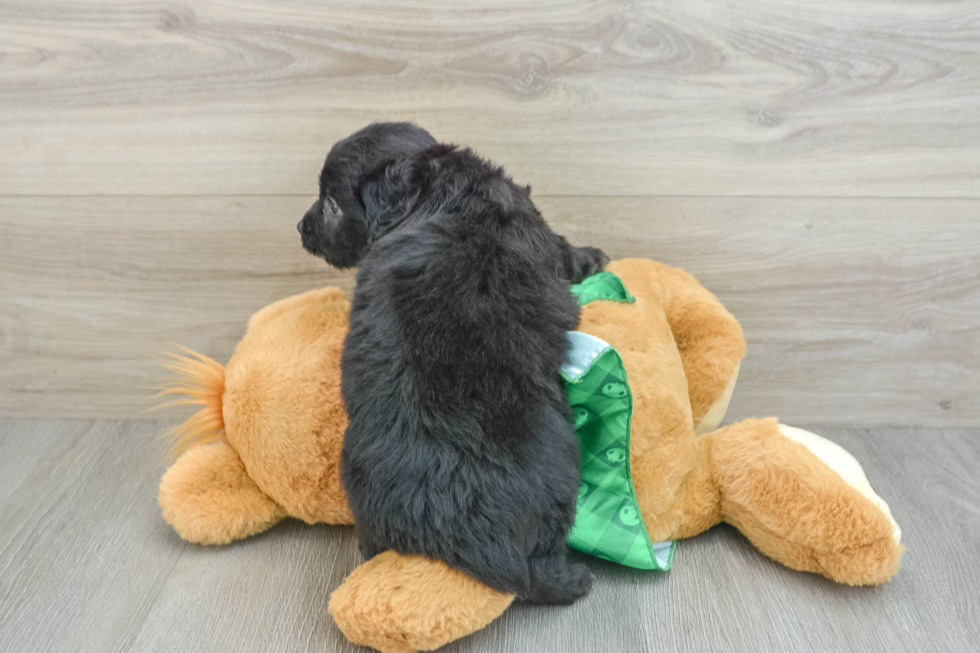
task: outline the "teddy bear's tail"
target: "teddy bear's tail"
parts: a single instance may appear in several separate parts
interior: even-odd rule
[[[221,439],[224,426],[222,407],[222,398],[225,380],[225,368],[215,360],[184,347],[179,348],[187,355],[169,354],[161,365],[175,374],[171,381],[159,391],[156,398],[174,396],[179,397],[160,403],[155,409],[181,405],[197,405],[203,407],[181,424],[164,434],[171,441],[167,456],[174,461],[185,451],[195,445],[215,442]]]

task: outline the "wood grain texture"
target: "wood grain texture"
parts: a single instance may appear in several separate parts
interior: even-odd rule
[[[980,201],[736,198],[543,198],[536,200],[555,228],[578,243],[602,246],[612,257],[644,256],[687,269],[718,295],[743,325],[750,347],[728,417],[775,415],[798,424],[972,426],[980,416]],[[307,197],[194,198],[75,198],[0,198],[0,411],[0,415],[82,417],[131,417],[143,410],[161,374],[154,357],[178,343],[226,361],[252,312],[277,299],[323,285],[353,286],[352,273],[338,273],[302,252],[293,224],[307,207]]]
[[[264,651],[367,651],[348,645],[325,610],[329,594],[359,561],[352,529],[285,522],[266,534],[226,547],[205,548],[184,543],[163,523],[155,497],[163,448],[150,440],[160,427],[153,422],[0,420],[0,650],[86,653]],[[974,591],[980,580],[980,487],[974,470],[980,465],[980,431],[909,429],[885,430],[817,429],[852,452],[864,465],[870,481],[891,506],[908,549],[896,579],[880,588],[849,588],[780,567],[755,551],[735,530],[724,526],[679,543],[671,573],[642,572],[583,557],[597,578],[591,595],[571,607],[514,606],[487,628],[443,650],[455,653],[486,651],[589,653],[596,651],[725,651],[942,653],[973,650],[980,639],[980,613]]]
[[[466,143],[493,157],[544,195],[714,195],[979,197],[980,193],[980,7],[970,2],[808,2],[801,0],[623,2],[619,0],[443,3],[358,0],[342,3],[255,0],[148,3],[123,0],[88,2],[16,0],[0,6],[0,194],[309,194],[328,145],[372,119],[413,119],[444,139]]]

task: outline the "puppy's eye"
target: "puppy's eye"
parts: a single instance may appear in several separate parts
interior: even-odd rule
[[[332,214],[337,215],[340,211],[339,207],[333,198],[327,198],[327,207]]]

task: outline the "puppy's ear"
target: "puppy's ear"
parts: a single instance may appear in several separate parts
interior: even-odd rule
[[[395,226],[416,207],[424,182],[424,174],[422,168],[426,165],[407,158],[389,162],[382,170],[368,177],[361,187],[361,197],[367,216],[372,241],[378,238]]]
[[[375,179],[365,183],[362,187],[361,192],[361,198],[369,221],[372,221],[385,210],[386,204],[385,194],[380,180]]]

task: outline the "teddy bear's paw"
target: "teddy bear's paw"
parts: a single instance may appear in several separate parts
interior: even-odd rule
[[[834,581],[851,585],[876,585],[886,582],[896,573],[903,551],[900,541],[900,532],[887,506],[872,489],[858,462],[839,446],[812,433],[783,425],[773,418],[746,420],[726,427],[706,437],[707,446],[711,446],[712,473],[720,489],[722,518],[737,527],[763,553],[793,569],[818,573]]]
[[[432,650],[483,628],[504,611],[514,601],[514,596],[498,592],[440,561],[417,556],[385,551],[358,567],[331,596],[328,610],[343,633],[352,643],[371,647],[386,653],[411,653],[415,651]]]
[[[850,453],[835,443],[803,429],[778,424],[780,434],[801,445],[830,469],[829,478],[837,477],[837,483],[853,490],[852,496],[840,491],[835,491],[833,483],[826,480],[820,483],[817,475],[801,478],[817,495],[823,497],[823,504],[811,511],[807,518],[815,535],[819,535],[819,543],[815,543],[811,553],[814,570],[836,581],[852,585],[876,585],[888,581],[897,571],[904,548],[901,544],[901,531],[887,504],[872,488],[860,464]]]
[[[238,455],[225,441],[212,444],[195,446],[187,450],[165,474],[161,481],[158,498],[165,519],[183,539],[204,545],[223,544],[264,531],[285,517],[285,511],[258,488],[248,475]]]
[[[781,434],[805,446],[840,476],[843,481],[863,495],[885,515],[893,527],[892,536],[897,546],[901,541],[901,530],[893,517],[889,506],[874,490],[870,484],[860,463],[847,451],[835,443],[808,431],[779,423],[778,427]]]

